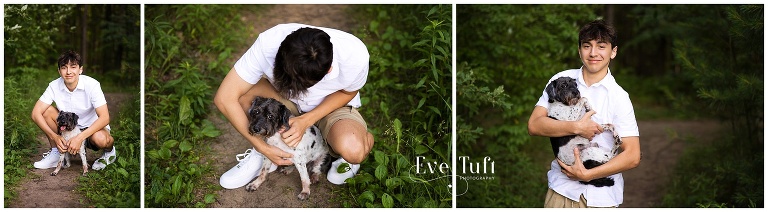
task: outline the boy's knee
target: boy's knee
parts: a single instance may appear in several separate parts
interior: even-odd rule
[[[343,150],[337,151],[343,159],[344,158],[348,162],[353,164],[357,164],[361,163],[366,159],[370,152],[373,142],[373,138],[370,133],[366,133],[362,138],[357,136],[352,136],[355,134],[351,134],[342,138],[344,142]]]
[[[112,147],[113,143],[113,138],[105,131],[107,130],[100,130],[92,135],[90,138],[93,143],[97,146],[102,149]]]

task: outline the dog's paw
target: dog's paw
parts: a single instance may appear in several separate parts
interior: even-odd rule
[[[310,182],[313,184],[319,182],[321,173],[313,173],[310,177]]]
[[[308,198],[310,193],[308,192],[304,192],[300,193],[298,196],[297,194],[298,199],[303,200],[309,199]]]
[[[254,182],[247,184],[245,188],[246,190],[246,191],[250,192],[254,191],[259,188],[261,183],[258,183],[254,181]]]
[[[49,175],[52,176],[57,176],[57,172],[53,172]]]
[[[286,175],[291,174],[295,169],[295,167],[291,166],[287,166],[285,167],[281,167],[283,168],[279,171],[282,173]]]

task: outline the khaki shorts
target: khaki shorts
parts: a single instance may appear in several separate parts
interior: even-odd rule
[[[574,201],[563,196],[553,190],[554,189],[549,188],[548,189],[545,199],[544,207],[547,208],[600,208],[598,207],[593,207],[587,206],[587,201],[582,193],[581,197],[579,202]]]

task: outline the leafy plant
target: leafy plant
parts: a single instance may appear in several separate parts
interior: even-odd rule
[[[15,187],[23,178],[27,176],[27,170],[32,167],[28,159],[29,155],[36,152],[37,137],[37,127],[28,116],[36,99],[26,97],[40,94],[43,88],[23,88],[23,85],[33,84],[36,80],[28,74],[23,76],[12,76],[4,78],[4,102],[5,106],[4,111],[4,179],[4,200],[6,208],[16,197]],[[33,69],[26,69],[26,72],[38,72],[41,70]]]
[[[451,115],[451,41],[451,9],[446,5],[359,5],[354,10],[363,11],[362,19],[370,19],[368,26],[356,34],[363,39],[369,49],[371,64],[369,71],[369,80],[361,90],[364,106],[361,112],[367,121],[376,141],[371,153],[372,157],[363,162],[361,170],[358,175],[348,181],[347,192],[342,194],[343,206],[348,207],[450,207],[452,198],[449,187],[451,181],[449,169],[432,173],[414,173],[414,167],[419,164],[414,164],[416,158],[449,166],[451,155],[451,135],[450,131]],[[377,15],[371,18],[369,14]]]
[[[764,203],[763,181],[764,177],[763,169],[764,147],[763,135],[764,81],[763,24],[764,10],[763,5],[729,5],[725,6],[701,6],[694,10],[683,10],[673,14],[686,18],[674,24],[687,34],[698,35],[675,38],[674,43],[674,55],[691,81],[697,95],[693,102],[684,102],[688,107],[703,106],[731,125],[731,134],[740,136],[724,136],[712,145],[695,148],[687,152],[679,161],[663,203],[666,207],[763,207]],[[704,12],[718,15],[721,19],[709,18],[701,18],[694,15]],[[705,163],[700,162],[701,157],[711,157],[715,154],[718,159]],[[712,51],[712,45],[723,45],[727,51]],[[723,29],[712,32],[712,28]]]
[[[113,126],[112,135],[115,141],[115,147],[118,152],[118,156],[113,164],[111,164],[104,169],[97,172],[89,172],[87,177],[83,177],[79,178],[79,185],[77,189],[79,193],[86,197],[92,206],[102,208],[140,208],[140,196],[142,183],[140,177],[141,170],[140,163],[140,153],[141,149],[140,132],[141,126],[140,121],[140,112],[138,96],[134,96],[129,104],[125,104],[121,111],[121,118],[118,122],[118,124]]]
[[[158,5],[147,8],[146,36],[147,40],[147,97],[146,108],[147,124],[145,177],[146,183],[145,207],[204,207],[215,201],[214,186],[200,187],[204,177],[210,175],[212,171],[211,165],[199,162],[208,149],[207,140],[221,134],[210,121],[206,120],[212,100],[214,87],[221,80],[211,76],[225,76],[232,64],[227,65],[233,46],[240,46],[248,32],[242,30],[245,26],[240,19],[238,13],[243,9],[239,6],[227,5]]]

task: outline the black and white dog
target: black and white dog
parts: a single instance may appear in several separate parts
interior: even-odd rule
[[[551,137],[550,139],[553,151],[556,157],[564,163],[568,165],[573,165],[575,161],[575,157],[573,153],[573,148],[579,148],[580,152],[580,158],[586,168],[589,169],[599,166],[607,162],[618,154],[618,148],[622,142],[619,136],[615,131],[613,125],[609,124],[602,124],[601,127],[605,130],[613,132],[614,142],[614,146],[610,152],[608,152],[598,147],[597,143],[592,143],[586,138],[576,135],[560,137]],[[588,112],[592,110],[586,98],[581,96],[577,86],[576,79],[568,77],[561,77],[552,81],[545,89],[549,99],[548,117],[558,120],[569,121],[575,121],[580,119]],[[586,182],[580,181],[583,184],[590,184],[597,187],[610,186],[614,186],[614,180],[608,177],[603,177]]]
[[[302,200],[307,199],[310,193],[310,184],[316,182],[320,179],[321,167],[328,153],[328,149],[327,145],[320,134],[320,130],[314,125],[308,128],[299,144],[294,148],[285,144],[278,132],[282,129],[289,129],[289,119],[292,115],[288,108],[277,100],[270,98],[256,97],[253,101],[247,115],[249,122],[249,134],[256,136],[262,136],[267,143],[293,155],[291,159],[300,175],[302,184],[302,191],[297,197]],[[258,178],[246,186],[246,191],[253,191],[259,187],[265,180],[272,163],[269,159],[265,159],[262,165],[261,172]],[[307,168],[309,164],[312,164],[311,169],[312,174],[311,179]]]
[[[78,115],[74,113],[61,111],[57,118],[57,124],[59,129],[59,133],[61,134],[65,141],[69,141],[72,138],[81,133],[81,129],[77,127]],[[51,176],[56,176],[62,167],[66,168],[70,166],[70,154],[74,154],[69,152],[62,152],[58,161],[56,169],[51,173]],[[79,153],[82,161],[83,167],[83,176],[85,176],[88,171],[88,164],[86,158],[86,154],[85,141],[83,141],[80,148]]]

